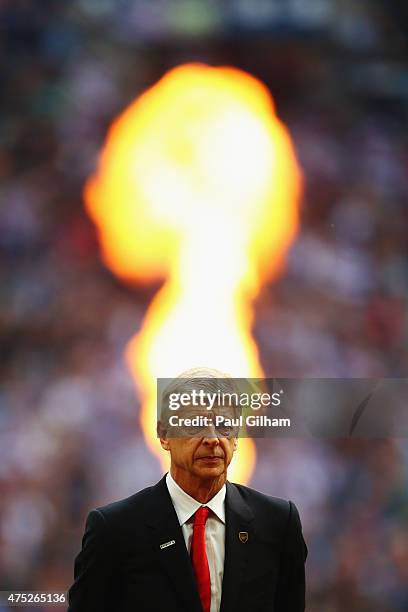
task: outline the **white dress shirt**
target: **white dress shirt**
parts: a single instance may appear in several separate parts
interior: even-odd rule
[[[206,549],[209,567],[211,584],[211,612],[219,612],[221,603],[222,583],[224,569],[225,547],[225,502],[226,488],[225,484],[215,496],[204,505],[186,493],[175,481],[169,472],[166,477],[166,484],[176,512],[184,537],[187,549],[190,553],[193,530],[193,516],[200,507],[205,505],[212,511],[209,515],[206,524],[205,533]]]

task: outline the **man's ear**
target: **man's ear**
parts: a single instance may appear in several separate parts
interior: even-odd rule
[[[169,442],[167,438],[162,438],[161,436],[160,441],[161,445],[164,450],[169,451],[170,449]]]
[[[238,444],[238,439],[236,438],[234,438],[233,452],[235,452],[237,448]]]
[[[168,438],[167,440],[167,431],[162,422],[158,420],[157,425],[157,434],[160,440],[161,445],[163,449],[168,451],[170,450]]]

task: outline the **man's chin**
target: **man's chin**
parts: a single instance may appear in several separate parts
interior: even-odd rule
[[[201,465],[196,469],[196,473],[202,478],[213,478],[221,476],[224,472],[224,465],[220,461],[218,465]]]

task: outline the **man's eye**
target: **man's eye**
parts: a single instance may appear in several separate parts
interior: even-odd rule
[[[222,427],[218,427],[217,429],[217,433],[222,437],[227,437],[225,438],[232,437],[233,437],[235,432],[235,428],[231,427],[224,426]]]
[[[198,436],[202,433],[202,428],[195,426],[191,426],[187,427],[187,426],[182,429],[184,435],[191,437]]]

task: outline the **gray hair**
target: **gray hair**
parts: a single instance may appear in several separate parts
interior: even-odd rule
[[[158,434],[161,435],[166,431],[170,412],[169,406],[170,396],[174,394],[190,393],[198,387],[207,393],[219,393],[236,395],[240,394],[235,379],[228,374],[215,369],[204,367],[196,367],[183,372],[169,382],[163,391],[161,397],[158,401],[160,406],[160,418],[158,424]],[[233,402],[231,404],[238,415],[241,413],[241,407],[237,404]]]

